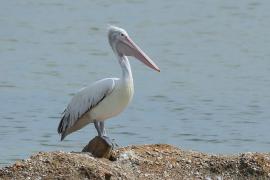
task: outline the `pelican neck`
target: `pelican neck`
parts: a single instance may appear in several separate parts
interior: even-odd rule
[[[124,80],[133,81],[132,73],[130,64],[128,58],[125,56],[119,56],[119,63],[121,67],[122,71],[122,79]]]

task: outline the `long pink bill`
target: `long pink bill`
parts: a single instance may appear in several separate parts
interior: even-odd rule
[[[159,72],[160,72],[160,70],[158,66],[141,50],[131,39],[131,38],[127,36],[126,38],[125,36],[125,41],[124,41],[131,49],[131,55],[133,56],[142,62],[149,67]]]

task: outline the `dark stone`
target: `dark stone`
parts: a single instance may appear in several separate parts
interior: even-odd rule
[[[82,152],[90,152],[95,157],[101,158],[105,158],[109,159],[111,156],[112,151],[113,149],[113,145],[109,138],[105,138],[97,136],[91,140],[90,141],[83,149]]]

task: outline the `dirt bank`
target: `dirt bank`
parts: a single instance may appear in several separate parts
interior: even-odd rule
[[[129,146],[115,150],[114,155],[110,160],[103,158],[94,158],[90,153],[60,152],[41,152],[30,157],[29,159],[17,162],[11,166],[0,169],[0,179],[209,179],[258,179],[270,179],[270,153],[246,153],[235,155],[226,156],[220,155],[213,155],[191,151],[187,151],[168,145],[158,144],[156,145],[151,145]]]

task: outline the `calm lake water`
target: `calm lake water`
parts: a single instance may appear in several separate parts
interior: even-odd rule
[[[62,143],[56,131],[62,112],[74,94],[81,88],[99,79],[107,77],[119,77],[121,73],[120,67],[107,42],[107,24],[115,24],[127,30],[133,39],[161,68],[160,74],[144,66],[130,57],[134,77],[135,93],[133,101],[122,114],[105,122],[109,135],[121,146],[133,144],[167,143],[186,149],[215,153],[235,153],[249,151],[269,152],[270,148],[270,35],[270,0],[238,0],[213,1],[209,0],[171,1],[117,0],[113,1],[83,0],[73,1],[51,0],[47,1],[35,0],[1,1],[0,13],[0,167],[39,151],[79,151],[96,133],[92,124],[70,135]]]

